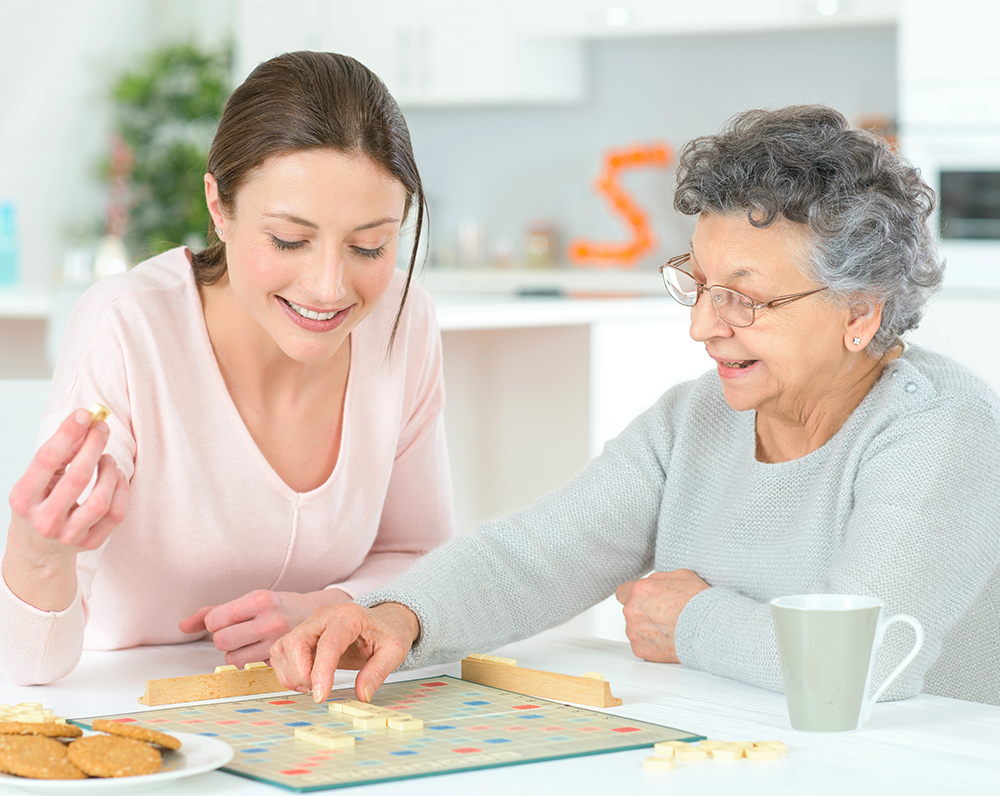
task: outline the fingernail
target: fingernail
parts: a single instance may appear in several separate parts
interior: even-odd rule
[[[321,695],[326,692],[323,684],[319,683],[315,683],[312,690],[314,702],[318,703],[323,702],[323,698]]]
[[[87,409],[78,409],[74,411],[73,416],[74,421],[81,426],[87,427],[92,423],[92,415]]]
[[[366,701],[370,703],[373,697],[374,693],[374,687],[370,684],[366,684],[364,690],[365,695],[366,697]]]

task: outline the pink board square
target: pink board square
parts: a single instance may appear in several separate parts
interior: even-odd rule
[[[514,709],[521,710],[530,710],[539,709],[541,706],[530,704],[520,705],[513,706]]]
[[[460,754],[465,754],[481,752],[481,749],[468,747],[466,748],[459,748],[453,749],[450,751]]]
[[[265,720],[266,721],[252,722],[249,723],[253,726],[268,726],[276,724],[276,722]]]
[[[288,769],[280,772],[281,774],[291,776],[295,775],[299,775],[311,773],[308,769]]]
[[[612,728],[613,732],[625,733],[634,732],[640,731],[640,729],[635,727],[621,727],[617,728]]]

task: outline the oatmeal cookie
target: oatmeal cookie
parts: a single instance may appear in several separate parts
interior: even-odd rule
[[[8,722],[0,722],[0,735],[32,735],[45,736],[53,738],[77,738],[82,736],[82,731],[79,727],[57,722]]]
[[[167,749],[175,750],[180,748],[181,744],[180,740],[172,736],[137,723],[116,721],[108,719],[95,719],[92,723],[92,729],[118,736],[125,737],[154,744]]]
[[[141,741],[128,738],[105,735],[87,736],[74,741],[67,747],[69,761],[87,774],[94,777],[119,777],[143,775],[155,773],[161,768],[162,756],[157,749]]]
[[[0,735],[0,771],[22,777],[40,779],[81,779],[88,778],[86,774],[68,760],[67,746],[55,739],[33,735]]]

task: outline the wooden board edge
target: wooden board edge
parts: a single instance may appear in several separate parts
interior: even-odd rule
[[[576,703],[594,707],[613,707],[623,705],[623,700],[613,697],[608,681],[526,668],[464,657],[461,662],[461,679],[487,686],[535,697]],[[507,680],[518,675],[524,675],[543,679],[549,687],[542,689],[512,688],[510,682],[500,683],[489,675],[491,670],[501,676],[506,675]],[[559,694],[559,688],[564,685],[578,690],[573,694]]]
[[[225,698],[230,698],[288,691],[278,681],[271,668],[267,667],[167,678],[147,680],[144,693],[138,699],[139,703],[148,706],[157,706]],[[179,698],[176,689],[190,689],[191,692]],[[205,690],[210,691],[210,695],[206,695]]]

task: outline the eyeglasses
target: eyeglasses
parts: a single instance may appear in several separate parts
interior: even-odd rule
[[[777,308],[826,289],[825,287],[799,293],[776,297],[766,302],[757,303],[743,293],[719,285],[707,286],[697,281],[694,276],[680,267],[689,261],[692,255],[688,253],[670,258],[659,270],[668,294],[682,306],[693,307],[705,291],[710,295],[713,308],[720,319],[731,326],[739,328],[749,327],[754,323],[757,310],[768,308]]]

